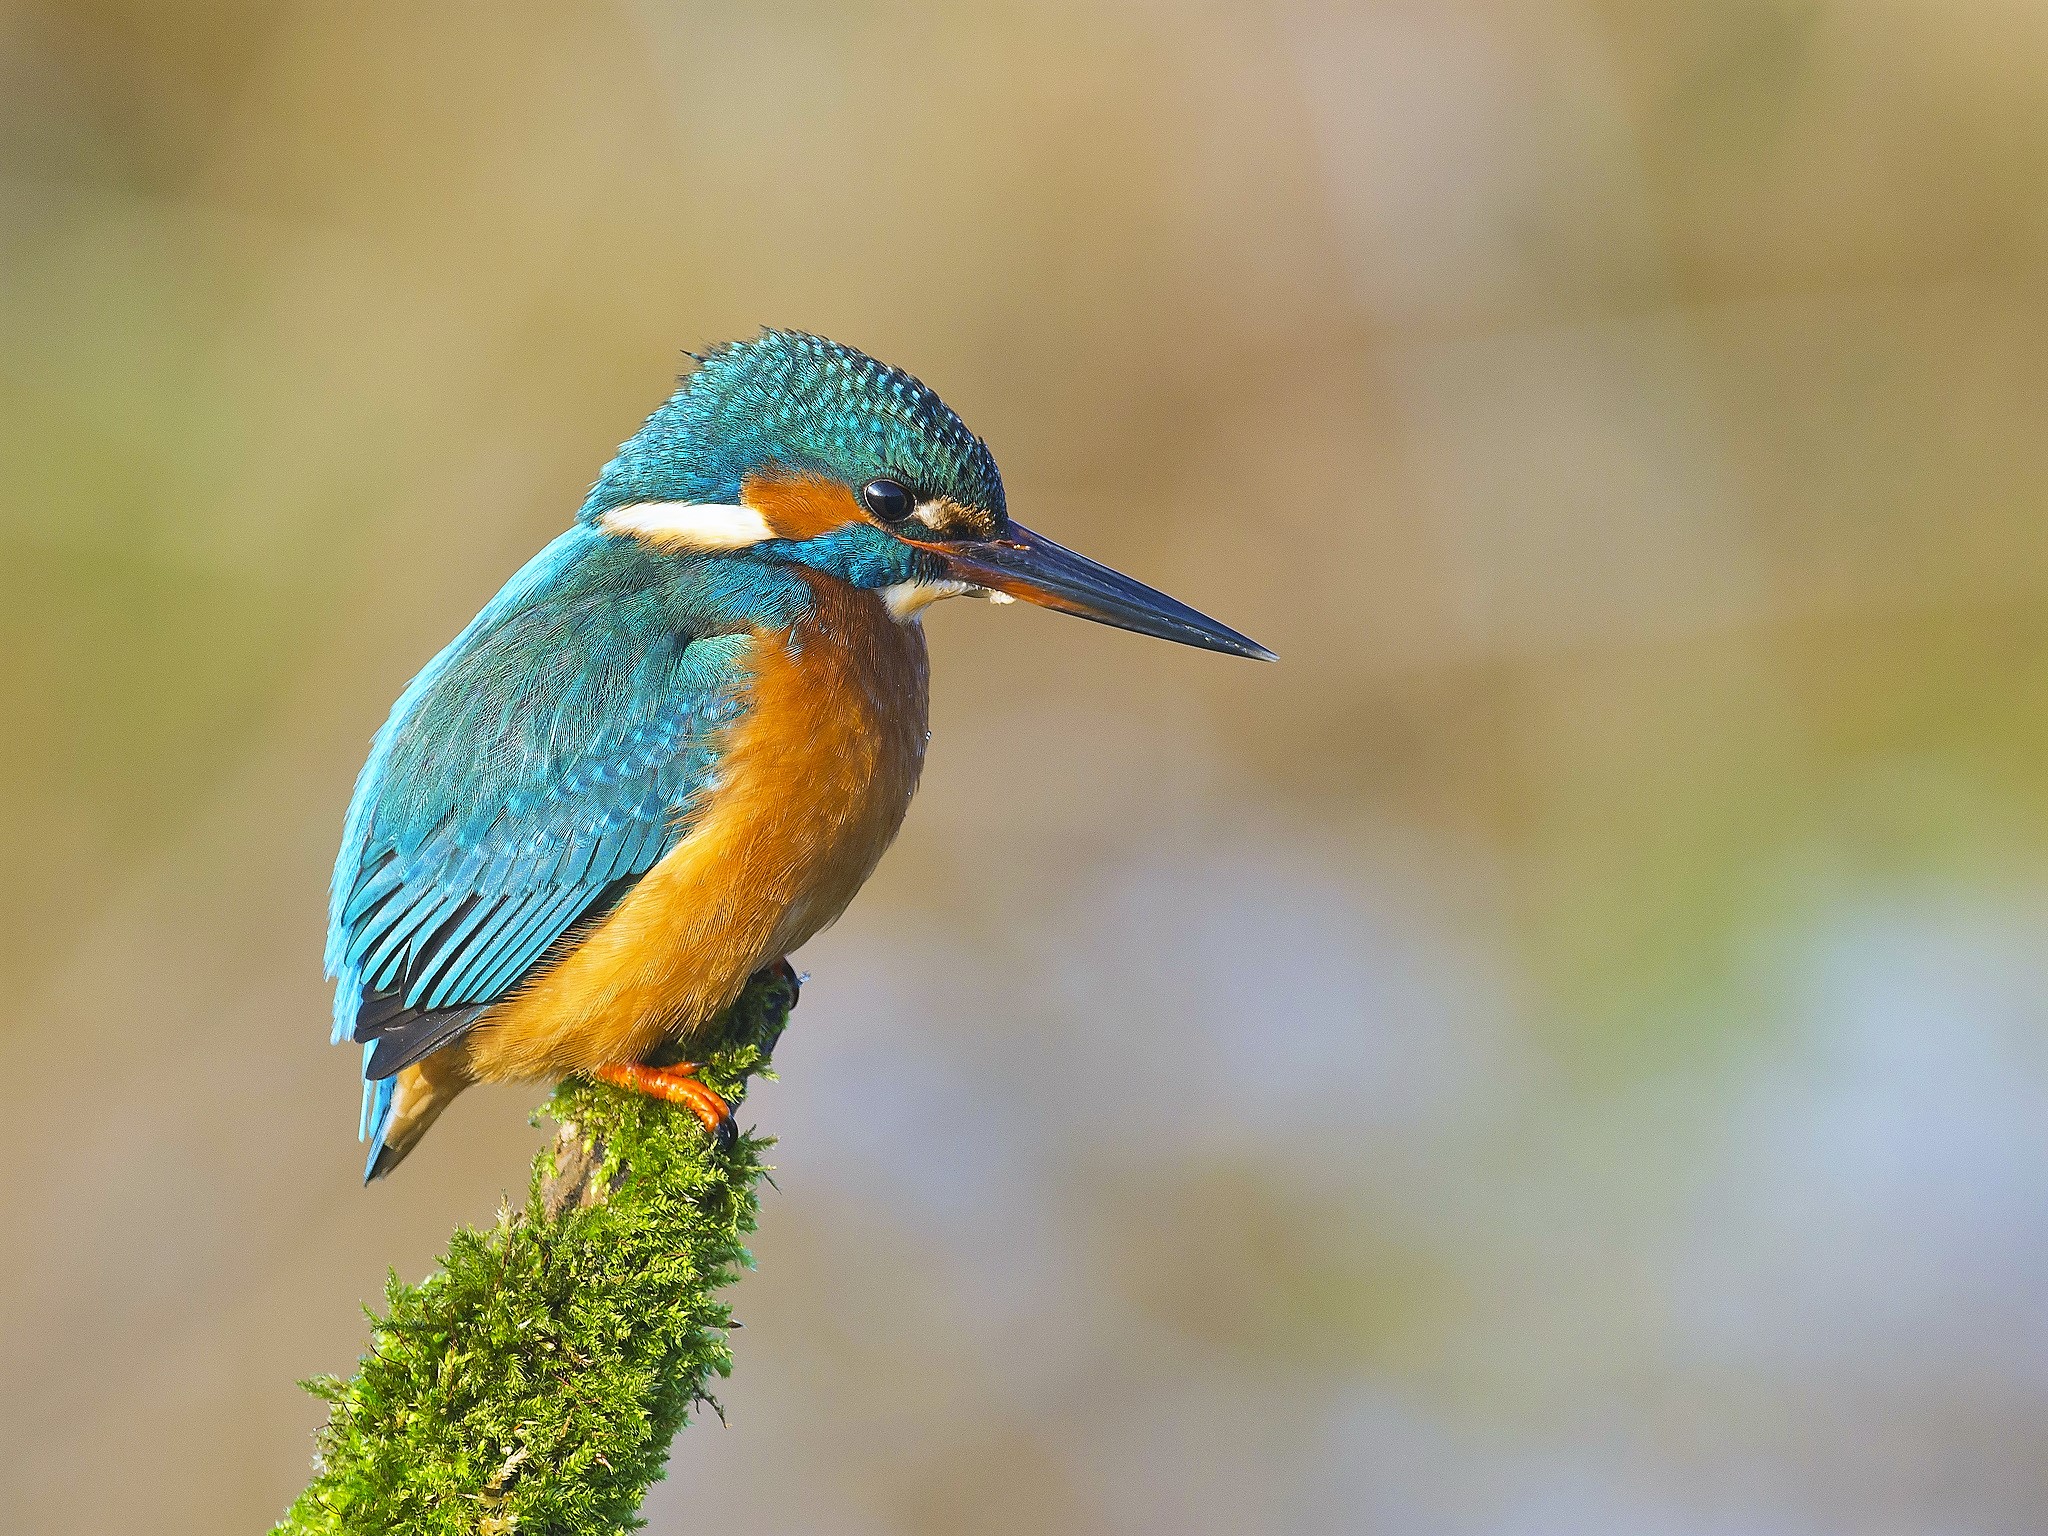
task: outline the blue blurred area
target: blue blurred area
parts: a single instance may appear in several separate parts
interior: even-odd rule
[[[1013,609],[933,612],[935,742],[903,840],[844,922],[797,959],[813,980],[749,1117],[780,1139],[724,1413],[688,1431],[646,1512],[654,1530],[880,1532],[1947,1533],[2033,1529],[2048,1498],[2048,505],[2047,24],[2025,4],[1418,0],[1191,7],[317,6],[69,0],[0,11],[0,1093],[17,1160],[0,1201],[0,1486],[21,1529],[207,1531],[268,1521],[302,1483],[317,1407],[292,1381],[350,1364],[387,1265],[409,1276],[525,1178],[532,1093],[472,1094],[388,1185],[356,1186],[353,1059],[327,1047],[319,956],[325,880],[354,769],[402,683],[572,511],[601,462],[666,391],[684,348],[775,322],[830,333],[922,374],[992,443],[1019,517],[1262,638],[1284,661],[1259,669]]]

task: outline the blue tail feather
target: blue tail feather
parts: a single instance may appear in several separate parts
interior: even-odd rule
[[[359,1137],[370,1145],[364,1176],[367,1182],[384,1147],[384,1137],[393,1113],[397,1085],[395,1077],[365,1082]],[[365,1066],[376,1045],[372,1042],[365,1047]]]

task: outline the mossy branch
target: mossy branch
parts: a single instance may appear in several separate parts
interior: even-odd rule
[[[314,1479],[275,1529],[279,1533],[435,1533],[606,1536],[640,1526],[637,1511],[688,1414],[731,1369],[729,1308],[715,1296],[750,1261],[742,1239],[754,1229],[765,1141],[743,1136],[728,1148],[714,1148],[689,1111],[577,1078],[564,1082],[545,1109],[560,1129],[536,1160],[524,1210],[503,1209],[494,1228],[456,1232],[438,1271],[416,1286],[389,1278],[386,1316],[371,1315],[371,1346],[354,1378],[322,1377],[305,1385],[332,1406],[318,1438]],[[795,982],[779,970],[758,976],[721,1022],[702,1078],[735,1103],[752,1075],[768,1073],[770,1054],[796,1000]]]

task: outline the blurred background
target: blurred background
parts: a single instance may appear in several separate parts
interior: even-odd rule
[[[724,1412],[687,1430],[646,1515],[658,1532],[1979,1533],[2048,1524],[2048,15],[2033,0],[1382,0],[1345,4],[286,4],[70,0],[0,7],[0,1098],[12,1154],[0,1206],[0,1487],[15,1531],[261,1530],[303,1483],[319,1409],[294,1379],[351,1367],[388,1265],[409,1277],[525,1180],[534,1090],[470,1094],[390,1183],[359,1188],[354,1058],[330,1046],[320,953],[329,860],[365,743],[408,676],[545,540],[697,345],[776,323],[831,334],[921,374],[993,444],[1020,519],[1175,592],[1281,652],[1260,668],[1019,609],[935,611],[935,736],[924,790],[898,847],[846,920],[798,957],[813,982],[749,1120],[780,1138]]]

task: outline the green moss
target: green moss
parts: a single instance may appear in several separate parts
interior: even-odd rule
[[[730,1368],[730,1309],[715,1296],[750,1261],[742,1239],[754,1228],[765,1141],[742,1137],[727,1149],[714,1147],[688,1111],[575,1078],[560,1086],[546,1110],[564,1129],[536,1161],[527,1205],[487,1230],[458,1230],[438,1271],[418,1286],[389,1279],[386,1316],[372,1316],[371,1348],[353,1379],[321,1378],[306,1385],[332,1407],[318,1439],[314,1480],[275,1530],[286,1533],[542,1533],[579,1536],[635,1529],[644,1492],[662,1474],[672,1437]],[[796,995],[791,981],[759,977],[726,1017],[702,1077],[733,1101],[767,1064]],[[551,1212],[580,1168],[595,1199]]]

